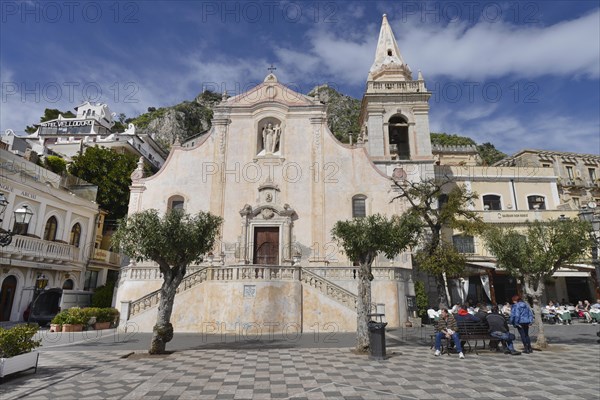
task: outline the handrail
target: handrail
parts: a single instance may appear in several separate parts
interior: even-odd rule
[[[129,318],[157,305],[160,300],[160,288],[136,300],[131,302],[129,314]],[[206,280],[207,274],[207,269],[206,267],[184,277],[176,291],[177,294],[181,292],[186,291]]]
[[[204,267],[184,277],[176,292],[177,294],[186,291],[203,282],[209,281],[298,281],[318,290],[326,296],[356,312],[358,298],[355,294],[307,269],[291,266],[272,266],[250,265],[240,265],[242,266],[218,267]],[[140,313],[157,305],[160,300],[160,288],[130,303],[128,319]],[[375,312],[377,308],[376,303],[371,303],[371,311]],[[154,278],[160,277],[159,273],[155,273]]]

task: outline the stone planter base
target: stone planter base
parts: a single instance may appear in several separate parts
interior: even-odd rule
[[[37,368],[39,353],[37,352],[31,352],[8,358],[0,358],[0,378],[4,378],[6,376],[10,374],[27,370],[35,367],[35,372],[37,372]]]
[[[79,324],[64,324],[62,327],[62,332],[79,332],[83,331],[83,325]]]
[[[110,322],[96,322],[94,325],[94,329],[96,330],[100,330],[109,329],[110,327]]]

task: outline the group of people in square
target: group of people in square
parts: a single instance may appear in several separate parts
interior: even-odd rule
[[[552,323],[557,323],[565,325],[571,325],[574,317],[582,318],[586,323],[598,324],[600,321],[600,299],[597,299],[595,304],[591,304],[588,300],[580,300],[574,305],[566,303],[564,300],[560,303],[550,300],[542,309],[543,320]]]
[[[452,340],[461,360],[465,358],[460,336],[458,332],[458,323],[462,321],[469,322],[476,322],[486,325],[490,336],[502,343],[506,354],[518,355],[522,353],[515,350],[513,343],[516,337],[509,331],[509,324],[514,326],[518,331],[524,348],[523,353],[532,353],[531,340],[529,336],[529,327],[533,322],[533,313],[529,305],[520,298],[517,294],[511,298],[513,303],[507,317],[502,311],[506,311],[506,307],[499,308],[496,304],[490,308],[480,304],[476,311],[469,312],[468,305],[455,306],[451,311],[445,308],[441,309],[436,326],[434,356],[441,356],[442,339]],[[456,313],[451,312],[456,309]]]

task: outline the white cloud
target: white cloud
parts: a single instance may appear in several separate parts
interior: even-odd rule
[[[549,113],[519,118],[512,116],[497,116],[466,125],[444,118],[440,119],[438,115],[432,116],[432,126],[443,126],[446,132],[455,132],[473,138],[477,143],[492,142],[498,149],[508,153],[513,153],[526,148],[577,152],[589,154],[600,154],[600,137],[598,129],[598,120],[583,120],[575,117],[559,116]]]
[[[405,59],[414,70],[422,69],[426,78],[434,76],[447,76],[452,78],[481,80],[511,75],[526,78],[533,78],[548,75],[573,77],[578,76],[595,79],[600,78],[600,59],[598,51],[600,47],[600,10],[577,18],[548,26],[515,25],[504,22],[489,23],[484,21],[471,25],[465,23],[437,24],[426,24],[409,19],[405,23],[390,20]],[[283,47],[278,49],[279,62],[300,74],[305,66],[319,65],[324,72],[344,83],[356,84],[365,80],[374,55],[378,31],[374,26],[348,27],[348,31],[340,32],[340,24],[324,24],[307,35],[307,48],[302,51]]]

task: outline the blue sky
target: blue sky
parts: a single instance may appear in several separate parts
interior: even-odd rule
[[[25,126],[37,121],[45,108],[71,109],[85,99],[106,102],[114,112],[135,116],[149,108],[170,105],[195,97],[205,87],[234,94],[260,82],[268,72],[267,67],[273,62],[279,80],[305,94],[317,84],[327,83],[358,99],[362,96],[369,67],[373,60],[382,14],[387,13],[404,59],[416,74],[420,69],[432,94],[430,118],[431,131],[467,135],[479,142],[490,141],[506,153],[532,148],[600,154],[600,3],[596,1],[505,1],[437,2],[407,1],[269,1],[265,2],[209,1],[110,1],[0,2],[0,69],[1,91],[0,128],[22,132]]]

